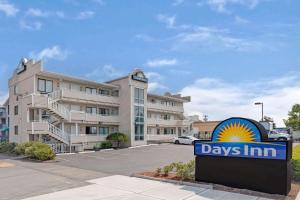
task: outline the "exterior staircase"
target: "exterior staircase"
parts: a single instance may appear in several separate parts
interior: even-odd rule
[[[71,121],[70,120],[70,111],[61,104],[57,102],[57,101],[53,99],[49,96],[48,97],[47,109],[50,114],[55,116],[57,118],[61,120]]]
[[[65,133],[65,132],[52,124],[48,123],[48,129],[49,135],[59,141],[64,143],[68,145],[70,145],[70,134]]]

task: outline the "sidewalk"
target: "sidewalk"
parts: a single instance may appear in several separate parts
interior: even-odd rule
[[[206,188],[194,187],[161,182],[132,177],[117,175],[111,176],[87,181],[91,185],[61,191],[25,199],[28,200],[55,200],[59,199],[70,200],[139,200],[206,200],[212,199],[227,200],[266,200],[268,199],[258,197],[234,193],[214,190],[208,187]]]

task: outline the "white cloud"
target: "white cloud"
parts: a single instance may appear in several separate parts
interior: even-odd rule
[[[145,76],[150,80],[163,80],[164,79],[164,75],[163,77],[160,73],[154,72],[145,72]]]
[[[19,9],[18,9],[12,4],[5,0],[0,0],[0,12],[2,12],[7,16],[14,16],[18,13]]]
[[[159,89],[164,89],[162,90],[168,89],[166,86],[158,82],[149,82],[148,85],[148,91],[151,92],[155,91]]]
[[[42,23],[38,21],[30,21],[20,20],[19,24],[21,29],[30,30],[40,30],[42,26]]]
[[[38,8],[29,8],[26,12],[26,17],[54,17],[65,18],[65,13],[61,11],[57,11],[53,12],[51,11],[44,11]]]
[[[52,47],[45,48],[38,52],[30,52],[30,57],[31,57],[35,59],[47,60],[50,59],[59,60],[63,60],[67,58],[70,52],[68,50],[64,50],[59,46],[56,45]]]
[[[192,102],[186,105],[186,110],[189,115],[196,114],[201,116],[206,113],[211,120],[220,120],[234,116],[247,117],[259,120],[261,115],[260,107],[254,106],[254,102],[260,101],[264,102],[265,115],[272,117],[279,126],[283,126],[283,119],[287,117],[288,112],[294,103],[299,103],[300,99],[300,73],[295,73],[293,74],[288,74],[279,78],[263,80],[257,80],[255,83],[243,82],[239,84],[232,84],[218,79],[206,78],[198,79],[192,84],[187,86],[180,91],[184,95],[188,95],[192,97]]]
[[[108,81],[115,78],[120,77],[122,74],[122,72],[111,65],[107,64],[107,65],[97,67],[92,71],[86,74],[85,73],[85,77],[90,78],[92,78],[98,81]]]
[[[250,23],[250,21],[239,16],[235,16],[235,23],[240,24],[246,24]]]
[[[267,0],[205,0],[206,4],[208,5],[214,10],[221,13],[231,13],[228,9],[227,7],[229,6],[236,5],[245,6],[251,9],[255,8],[258,4]]]
[[[146,65],[150,67],[159,67],[170,66],[177,65],[178,63],[177,59],[173,59],[175,58],[171,59],[155,59],[147,61]]]
[[[26,13],[26,15],[30,16],[41,17],[45,17],[49,16],[49,13],[47,12],[45,12],[37,8],[29,8]]]
[[[83,20],[86,19],[92,18],[95,14],[95,12],[91,11],[83,11],[79,13],[77,17],[77,19]]]
[[[173,49],[177,50],[184,49],[202,49],[206,51],[208,50],[217,51],[221,51],[230,49],[236,51],[250,51],[273,50],[271,46],[267,46],[262,43],[258,41],[246,38],[241,38],[233,35],[227,30],[208,27],[196,26],[192,28],[177,35],[175,40]]]
[[[165,25],[169,28],[174,28],[176,20],[176,17],[175,16],[171,16],[160,14],[158,15],[157,16],[158,21],[163,22],[161,23],[167,24]]]

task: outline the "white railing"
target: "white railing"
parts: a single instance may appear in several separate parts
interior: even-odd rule
[[[48,131],[56,137],[54,138],[58,138],[59,139],[66,144],[69,144],[70,142],[70,136],[66,133],[60,129],[53,125],[49,123],[48,124]]]
[[[56,100],[60,99],[62,95],[62,90],[55,90],[57,91],[53,91],[53,92],[48,94],[48,95],[51,99],[55,101]]]
[[[64,106],[61,104],[60,104],[55,101],[49,96],[48,99],[48,108],[56,112],[57,113],[65,119],[69,121],[70,121],[70,113],[68,109]]]

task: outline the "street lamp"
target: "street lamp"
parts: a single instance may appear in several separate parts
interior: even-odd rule
[[[257,105],[261,105],[262,111],[262,117],[261,121],[263,122],[264,121],[263,117],[264,115],[264,111],[263,102],[256,102],[253,104]]]

